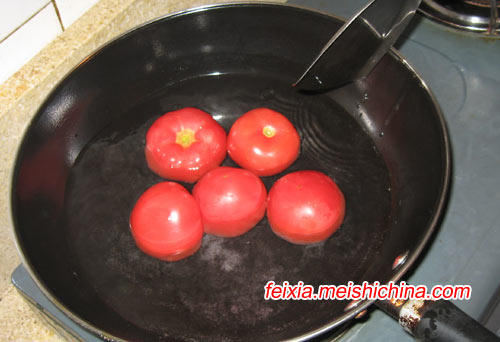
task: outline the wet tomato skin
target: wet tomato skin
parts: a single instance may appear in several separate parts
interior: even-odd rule
[[[340,227],[345,215],[345,201],[343,193],[331,178],[321,172],[305,170],[287,174],[276,181],[269,192],[268,199],[267,216],[271,227],[275,234],[292,243],[299,244],[308,244],[323,241],[332,235]]]
[[[156,120],[149,129],[146,135],[146,142],[145,153],[148,166],[154,172],[160,176],[167,179],[192,183],[198,180],[205,173],[221,164],[226,155],[226,134],[223,128],[214,120],[210,114],[196,108],[189,107],[166,113]]]
[[[265,215],[267,191],[260,178],[251,172],[243,169],[230,167],[218,167],[204,175],[196,185],[193,190],[194,197],[199,205],[204,225],[205,232],[211,234],[224,237],[233,237],[241,235],[245,233],[255,226]]]
[[[156,258],[167,261],[176,261],[187,257],[195,253],[200,247],[203,234],[203,228],[200,211],[196,202],[191,194],[179,184],[174,182],[163,182],[152,186],[143,193],[135,204],[130,217],[130,228],[137,246],[145,253]]]
[[[249,111],[236,120],[229,132],[227,142],[228,152],[231,158],[240,166],[253,172],[259,176],[270,176],[281,172],[291,165],[298,157],[300,146],[300,137],[292,123],[285,116],[278,112],[267,108],[258,108]]]

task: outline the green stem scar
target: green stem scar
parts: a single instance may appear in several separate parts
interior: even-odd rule
[[[188,147],[195,142],[196,142],[195,133],[193,130],[188,129],[184,129],[176,133],[176,140],[175,142],[180,145],[184,148]]]
[[[274,127],[270,126],[265,126],[262,131],[263,135],[268,138],[272,138],[276,133],[276,131]]]

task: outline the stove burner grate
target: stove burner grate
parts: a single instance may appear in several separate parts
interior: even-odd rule
[[[479,33],[490,36],[496,37],[500,37],[500,22],[498,15],[500,5],[500,1],[496,0],[423,0],[420,10],[423,14],[437,21],[448,25],[457,28]]]

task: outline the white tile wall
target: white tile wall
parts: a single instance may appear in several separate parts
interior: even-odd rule
[[[2,83],[16,71],[22,67],[27,62],[40,50],[60,33],[62,32],[55,10],[51,3],[29,21],[18,29],[0,44],[0,83]]]
[[[3,39],[43,7],[48,4],[51,0],[23,0],[19,1],[13,0],[0,0],[0,40]]]
[[[60,33],[93,6],[99,0],[0,0],[0,85],[4,82],[27,62]],[[60,21],[57,15],[56,7],[60,15]]]
[[[99,1],[97,0],[55,0],[60,13],[64,28],[66,28],[72,24],[75,21],[96,3]]]

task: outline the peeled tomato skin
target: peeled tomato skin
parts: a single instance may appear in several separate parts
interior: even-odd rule
[[[191,194],[179,184],[174,182],[163,182],[152,186],[143,193],[135,204],[130,216],[130,229],[137,246],[145,253],[156,258],[167,261],[177,261],[194,254],[200,247],[203,234],[203,228],[200,211],[196,202]]]

